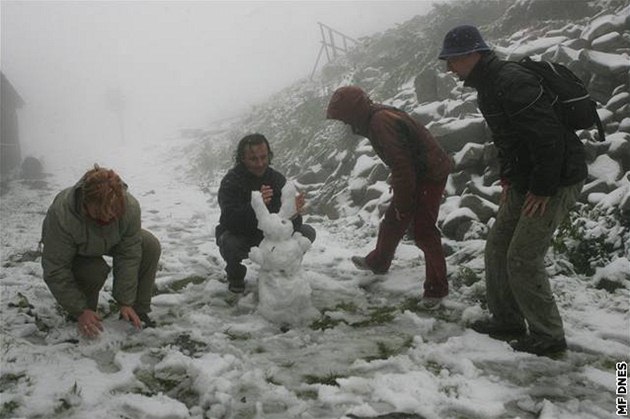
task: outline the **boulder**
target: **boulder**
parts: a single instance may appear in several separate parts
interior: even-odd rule
[[[615,189],[615,185],[601,179],[596,179],[584,185],[578,199],[579,201],[584,203],[588,202],[588,196],[592,193],[600,193],[607,194]]]
[[[621,120],[618,130],[622,132],[630,133],[630,117],[627,117]]]
[[[390,170],[383,162],[378,162],[372,169],[372,170],[368,176],[368,183],[373,184],[379,181],[386,181],[390,174]]]
[[[487,223],[489,219],[495,216],[498,210],[498,205],[495,204],[479,196],[472,194],[464,194],[461,199],[460,206],[462,208],[468,208],[474,212],[478,218],[482,223]]]
[[[623,172],[630,171],[630,134],[618,132],[608,137],[608,141],[610,142],[610,147],[608,151],[608,155],[614,160],[620,164]]]
[[[435,101],[437,102],[432,102],[421,105],[415,108],[410,112],[410,116],[415,120],[421,124],[425,126],[434,121],[439,121],[444,115],[446,106],[443,102],[439,102]]]
[[[604,154],[597,157],[588,167],[589,179],[600,179],[613,184],[617,179],[620,179],[624,172],[622,172],[621,165],[606,154]]]
[[[482,144],[486,142],[490,136],[483,118],[477,118],[457,119],[442,123],[435,123],[430,125],[430,130],[446,151],[450,153],[454,153],[460,150],[468,143],[475,143]]]
[[[316,169],[312,168],[308,170],[296,178],[297,182],[303,185],[308,185],[321,183],[325,182],[330,174],[328,170],[325,170],[320,167],[316,168]]]
[[[622,48],[628,46],[626,41],[619,32],[611,32],[597,38],[592,41],[591,47],[595,50],[603,52],[614,53],[617,49]]]
[[[463,194],[473,194],[478,196],[488,201],[493,204],[498,205],[501,197],[502,187],[499,185],[488,186],[480,185],[475,182],[471,181],[466,184],[466,188],[464,189]]]
[[[447,98],[451,96],[452,92],[458,85],[456,80],[451,74],[447,73],[437,73],[437,82],[436,86],[437,90],[437,100]]]
[[[42,180],[45,176],[43,169],[43,166],[39,159],[29,156],[24,159],[21,165],[20,178],[27,180]]]
[[[472,143],[468,143],[459,151],[454,156],[455,170],[463,170],[467,169],[476,172],[483,168],[483,161],[485,146],[484,144]]]
[[[447,191],[452,195],[461,195],[464,190],[465,190],[466,186],[470,180],[470,174],[464,171],[458,171],[450,174],[447,186]]]
[[[437,73],[435,69],[431,67],[427,67],[419,74],[415,77],[414,83],[415,91],[418,103],[434,102],[440,99],[437,86]]]
[[[441,228],[444,235],[448,238],[453,240],[462,241],[467,233],[470,229],[474,221],[479,221],[477,216],[470,208],[460,208],[451,212],[446,218],[442,224]]]
[[[608,53],[598,51],[583,49],[579,55],[579,60],[584,63],[588,69],[597,74],[622,81],[627,77],[628,72],[630,69],[630,60],[624,55]]]
[[[616,31],[623,32],[628,23],[626,16],[622,15],[607,14],[598,17],[591,22],[584,30],[579,37],[591,43],[600,36]]]
[[[615,112],[620,109],[625,105],[630,104],[630,92],[624,91],[625,92],[618,93],[611,97],[608,101],[605,106],[607,110],[611,112]]]

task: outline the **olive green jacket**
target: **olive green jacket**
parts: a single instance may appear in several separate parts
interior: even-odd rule
[[[60,305],[72,315],[78,316],[88,307],[86,298],[76,282],[72,271],[73,261],[77,256],[88,257],[113,256],[113,297],[120,305],[133,305],[136,299],[139,266],[142,254],[141,243],[141,211],[138,201],[125,190],[125,212],[122,218],[102,226],[87,216],[82,206],[82,181],[74,186],[61,191],[55,198],[47,212],[42,229],[42,241],[43,245],[42,262],[44,280]]]

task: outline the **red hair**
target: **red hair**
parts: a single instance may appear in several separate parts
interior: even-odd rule
[[[121,179],[113,170],[102,168],[95,164],[93,169],[86,172],[82,178],[83,184],[82,188],[83,192],[83,205],[94,209],[98,218],[107,220],[121,218],[124,213],[125,208],[124,191],[124,185]]]

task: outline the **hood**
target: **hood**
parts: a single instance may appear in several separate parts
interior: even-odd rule
[[[327,119],[331,119],[338,120],[350,125],[355,133],[365,135],[367,131],[370,117],[372,101],[368,96],[361,88],[354,86],[345,86],[337,89],[333,94],[328,105],[327,112]]]

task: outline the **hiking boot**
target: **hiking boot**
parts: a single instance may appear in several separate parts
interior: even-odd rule
[[[423,297],[420,301],[417,306],[418,309],[424,311],[433,311],[438,309],[442,306],[441,305],[443,298],[433,297]]]
[[[566,341],[564,338],[556,339],[542,339],[529,335],[512,342],[510,342],[510,345],[515,351],[531,353],[540,356],[545,356],[550,357],[566,351],[567,347]]]
[[[383,274],[387,273],[387,270],[380,270],[373,268],[369,266],[365,257],[357,256],[353,256],[352,255],[351,260],[357,269],[364,270],[368,270],[375,274]]]
[[[157,325],[149,316],[147,313],[137,313],[138,317],[141,321],[143,323],[143,327],[146,328],[155,328]]]
[[[477,332],[482,334],[486,334],[495,339],[502,340],[510,340],[522,337],[526,334],[526,329],[525,325],[511,324],[502,323],[497,321],[493,318],[485,320],[480,320],[473,323],[470,327]]]
[[[241,281],[229,281],[228,290],[233,293],[237,294],[241,294],[244,293],[245,289],[245,283],[242,279]]]

